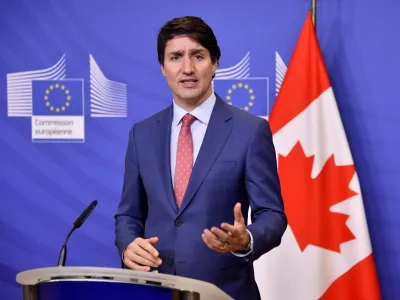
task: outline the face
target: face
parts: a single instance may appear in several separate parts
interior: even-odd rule
[[[163,75],[165,76],[174,96],[175,101],[179,104],[189,107],[203,102],[212,94],[212,75],[216,70],[218,62],[212,63],[210,55],[208,50],[202,46],[196,41],[186,36],[177,36],[166,43],[165,51],[164,66],[161,67]]]

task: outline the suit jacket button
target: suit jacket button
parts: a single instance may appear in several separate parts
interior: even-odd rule
[[[175,220],[175,226],[179,227],[180,226],[182,225],[182,221],[180,219],[176,219],[178,220]]]

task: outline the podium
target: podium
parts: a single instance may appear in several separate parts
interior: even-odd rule
[[[131,300],[141,299],[150,300],[154,299],[161,300],[233,300],[230,296],[214,285],[206,282],[188,278],[158,273],[137,271],[126,269],[91,267],[51,267],[28,270],[17,274],[16,281],[22,285],[22,300],[81,300],[85,299],[106,300],[116,299]]]

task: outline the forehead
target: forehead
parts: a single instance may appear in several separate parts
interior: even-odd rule
[[[190,38],[187,36],[177,36],[169,40],[166,44],[165,51],[166,53],[177,52],[186,52],[196,50],[196,51],[203,50],[207,50],[202,45],[195,40]]]

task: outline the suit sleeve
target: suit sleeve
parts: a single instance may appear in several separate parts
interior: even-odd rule
[[[264,119],[260,118],[260,122],[256,126],[251,138],[246,159],[245,181],[251,210],[251,224],[247,227],[253,238],[253,245],[252,258],[255,260],[275,247],[279,246],[283,235],[287,227],[287,219],[284,210],[284,206],[277,169],[276,155],[271,131],[268,122]]]
[[[144,231],[144,227],[147,216],[147,201],[146,194],[141,177],[138,162],[137,151],[134,132],[135,132],[135,128],[133,125],[130,131],[127,149],[125,157],[125,169],[123,183],[122,194],[115,217],[115,244],[117,247],[119,254],[121,255],[126,247],[137,237],[143,237]]]

